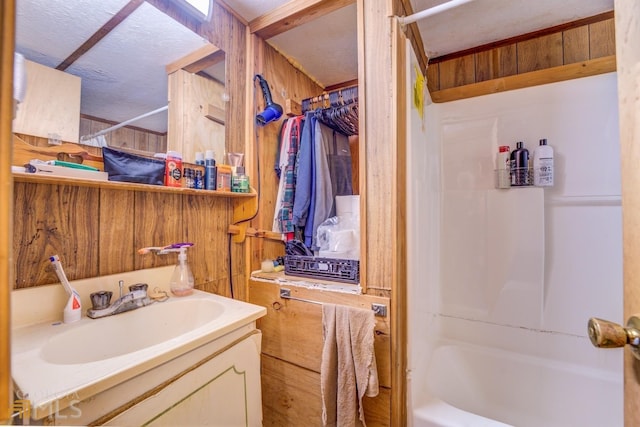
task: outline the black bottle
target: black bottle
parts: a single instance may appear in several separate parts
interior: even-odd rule
[[[529,153],[527,149],[523,147],[523,142],[517,142],[516,149],[511,152],[511,186],[523,186],[530,185],[529,168]]]

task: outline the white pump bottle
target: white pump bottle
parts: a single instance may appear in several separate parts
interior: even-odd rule
[[[186,296],[193,293],[194,285],[194,278],[187,261],[186,246],[179,247],[178,262],[174,269],[170,282],[170,291],[176,296]]]

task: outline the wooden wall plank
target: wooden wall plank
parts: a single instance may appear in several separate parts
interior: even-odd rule
[[[439,76],[439,63],[435,63],[428,66],[427,71],[427,87],[430,93],[436,91],[440,89]]]
[[[263,405],[263,423],[264,427],[303,426],[322,426],[322,405],[320,395],[320,386],[319,375],[315,372],[297,366],[267,355],[263,354],[261,360],[261,370]]]
[[[279,359],[263,354],[261,361],[262,373],[263,415],[263,425],[275,427],[290,426],[322,426],[322,404],[320,384],[320,374],[303,368]],[[390,418],[390,392],[388,388],[381,387],[377,397],[364,397],[363,402],[366,424],[370,427],[387,427],[392,425]],[[265,399],[265,395],[271,397]]]
[[[0,145],[0,424],[11,424],[10,416],[12,411],[11,344],[11,322],[10,291],[14,282],[15,272],[13,261],[14,254],[12,245],[13,233],[13,215],[14,191],[11,171],[12,145],[6,142],[11,140],[12,122],[14,115],[13,84],[13,61],[15,45],[15,23],[16,9],[15,0],[3,0],[0,4],[0,141],[4,141]]]
[[[262,281],[249,280],[249,302],[266,307],[268,315],[258,320],[258,328],[263,331],[263,353],[282,359],[316,372],[320,372],[321,355],[323,343],[322,338],[322,309],[319,305],[291,300],[284,300],[279,297],[280,284]],[[389,300],[385,298],[334,292],[324,292],[296,287],[290,287],[293,297],[370,309],[372,302],[385,304],[389,309],[389,315],[384,318],[376,317],[376,325],[375,350],[380,384],[387,387],[391,386],[390,339],[390,313]]]
[[[516,49],[516,45],[512,44],[477,53],[475,57],[475,81],[478,82],[507,76],[517,74]]]
[[[22,183],[15,183],[14,219],[14,239],[13,248],[16,277],[15,288],[59,282],[47,259],[53,255],[58,255],[69,278],[82,278],[98,276],[98,247],[97,243],[99,220],[96,210],[86,208],[98,205],[98,193],[91,188],[61,185],[38,185]]]
[[[194,243],[193,247],[188,250],[188,259],[193,271],[194,277],[199,289],[208,289],[215,288],[217,294],[228,295],[229,291],[225,287],[217,288],[220,283],[227,284],[229,275],[229,261],[227,228],[230,223],[230,200],[221,198],[210,198],[195,196],[184,196],[184,202],[183,217],[186,241]],[[237,258],[235,261],[240,262]]]
[[[433,102],[445,102],[516,89],[594,75],[615,71],[615,57],[611,56],[553,68],[540,70],[492,80],[469,85],[442,90],[431,93]]]
[[[543,36],[536,39],[519,42],[517,45],[518,55],[518,73],[524,73],[554,67],[559,66],[563,64],[562,36],[561,32],[549,35]]]
[[[134,238],[136,231],[134,227],[135,210],[134,199],[134,192],[129,191],[111,190],[99,190],[100,201],[98,214],[99,220],[97,233],[99,250],[99,275],[107,275],[134,270],[135,252]]]
[[[589,60],[589,26],[583,26],[563,31],[563,64],[569,64]]]
[[[135,231],[134,238],[134,245],[135,249],[151,246],[160,246],[185,241],[186,235],[184,225],[182,195],[162,193],[145,193],[135,192],[135,217],[133,218]],[[164,266],[177,263],[177,254],[169,254],[163,255],[148,254],[144,255],[136,255],[133,268],[140,269]]]
[[[590,58],[592,59],[614,55],[616,51],[615,42],[615,26],[614,19],[612,18],[607,20],[595,23],[589,25],[589,34]]]
[[[465,56],[441,63],[439,68],[440,76],[440,89],[447,89],[453,87],[474,83],[475,81],[475,60],[474,55],[467,55]]]

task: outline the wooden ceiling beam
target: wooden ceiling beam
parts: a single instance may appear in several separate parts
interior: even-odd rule
[[[250,32],[266,40],[318,18],[339,9],[349,5],[355,3],[355,0],[293,0],[249,22]]]
[[[78,48],[61,63],[56,68],[57,70],[64,71],[108,34],[118,25],[139,7],[145,0],[131,0],[97,31]]]
[[[204,70],[209,67],[225,60],[225,52],[219,48],[211,44],[208,44],[167,65],[166,70],[167,74],[170,74],[180,69],[183,69],[188,72],[193,73],[197,73]]]

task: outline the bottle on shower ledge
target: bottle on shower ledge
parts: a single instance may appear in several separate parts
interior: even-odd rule
[[[526,186],[531,184],[529,169],[529,151],[523,147],[523,142],[520,141],[516,143],[516,149],[511,154],[511,186]]]

